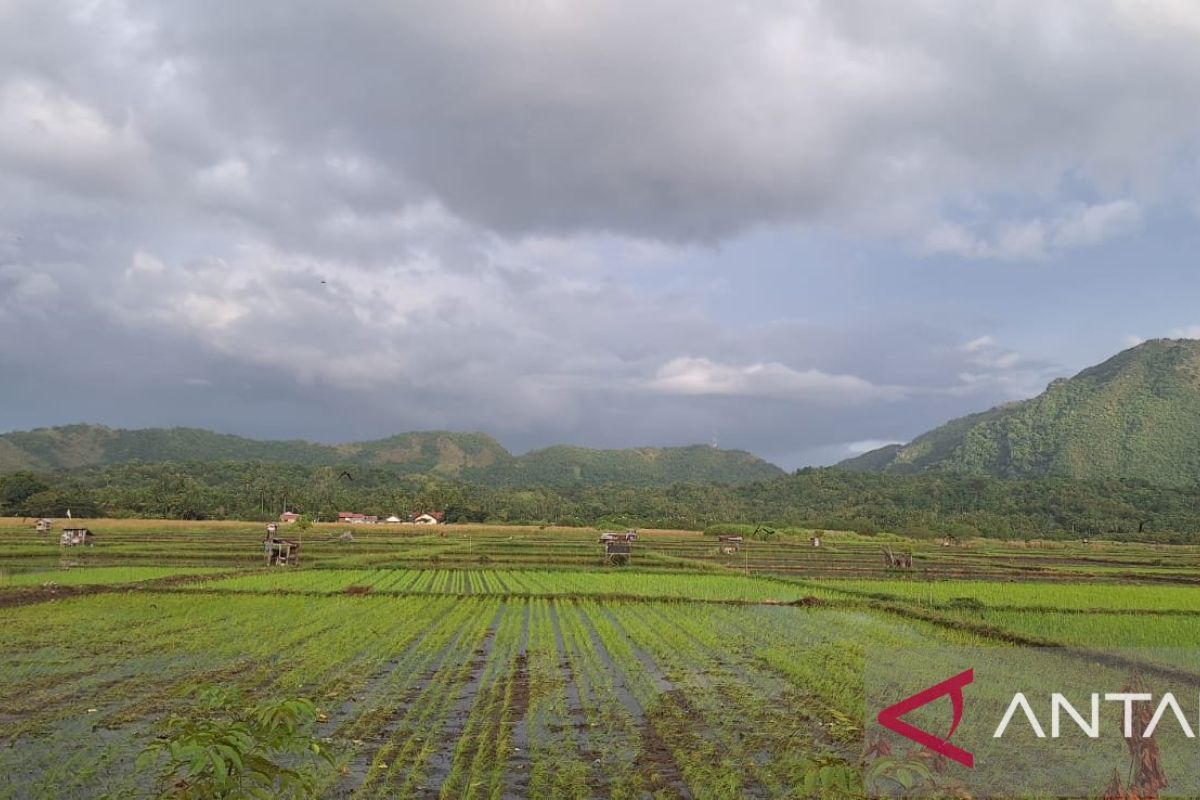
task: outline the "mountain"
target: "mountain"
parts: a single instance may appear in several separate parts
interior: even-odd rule
[[[394,470],[397,474],[438,476],[493,486],[553,486],[619,484],[635,486],[664,486],[679,483],[739,483],[781,476],[784,471],[748,453],[703,446],[606,450],[559,446],[514,456],[489,434],[438,431],[406,433],[378,440],[337,445],[324,445],[299,440],[263,441],[191,428],[125,430],[92,425],[73,425],[0,434],[0,472],[70,470],[124,463],[213,462],[247,461],[315,466],[364,466]]]
[[[128,430],[81,424],[0,434],[0,471],[72,469],[93,466],[140,461],[144,462],[221,461],[252,460],[309,464],[334,463],[337,452],[332,448],[301,441],[259,441],[197,429],[185,428]]]
[[[480,482],[508,486],[560,486],[574,484],[596,485],[625,483],[633,485],[658,486],[677,484],[727,483],[732,484],[779,477],[783,470],[744,451],[718,449],[703,444],[684,447],[599,450],[573,446],[557,446],[531,452],[481,476]],[[467,477],[478,472],[471,469]]]
[[[1200,479],[1200,340],[1148,340],[1068,379],[1055,379],[1040,396],[955,420],[922,435],[905,445],[891,445],[839,463],[838,467],[855,471],[905,473],[934,470],[1010,478],[1035,478],[1054,475],[1085,479],[1133,478],[1170,486],[1192,486]]]
[[[437,431],[405,433],[379,440],[335,446],[338,461],[359,464],[366,466],[390,467],[408,474],[434,474],[457,477],[470,470],[488,471],[508,465],[515,458],[501,444],[488,434]]]

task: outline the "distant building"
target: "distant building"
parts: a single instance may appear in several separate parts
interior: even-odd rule
[[[52,520],[45,518],[37,519],[36,526],[36,530],[42,533],[49,532],[52,528]]]
[[[434,511],[420,514],[414,517],[411,521],[415,524],[429,525],[442,523],[444,519],[444,512]]]
[[[288,511],[281,514],[279,520],[282,523],[293,523],[299,520],[301,515],[295,512]]]
[[[398,516],[392,515],[387,517],[385,521],[386,523],[393,524],[403,522]]]

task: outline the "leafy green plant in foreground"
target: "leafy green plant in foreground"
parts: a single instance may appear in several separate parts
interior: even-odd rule
[[[157,765],[155,797],[194,800],[214,800],[218,798],[316,798],[318,779],[323,765],[332,765],[332,757],[311,734],[318,715],[314,704],[308,699],[282,699],[247,706],[238,690],[210,686],[200,691],[197,706],[188,716],[172,715],[163,724],[163,737],[147,746],[136,761],[139,771]]]

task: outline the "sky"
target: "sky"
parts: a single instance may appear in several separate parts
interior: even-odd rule
[[[0,431],[87,421],[121,427],[192,426],[257,437],[345,442],[425,429],[486,430],[515,452],[562,442],[605,448],[703,443],[748,450],[787,468],[833,462],[888,442],[905,441],[951,418],[1036,394],[1046,385],[1150,337],[1200,337],[1200,6],[1190,0],[949,2],[691,2],[687,0],[290,2],[0,0]]]

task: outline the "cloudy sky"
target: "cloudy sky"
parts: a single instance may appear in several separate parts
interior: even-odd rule
[[[1052,377],[1072,373],[1146,337],[1200,335],[1200,6],[1189,0],[1081,2],[749,2],[509,0],[505,2],[0,1],[0,430],[85,421],[128,427],[191,425],[261,437],[347,441],[418,429],[488,430],[516,452],[561,441],[604,447],[705,442],[748,449],[787,467],[834,461],[878,443],[907,439],[951,417],[1036,393]]]

